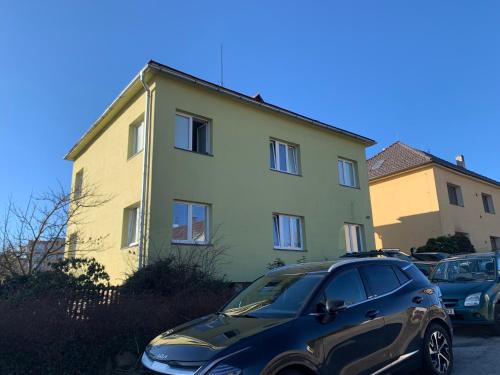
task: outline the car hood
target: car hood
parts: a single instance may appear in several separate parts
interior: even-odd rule
[[[233,317],[220,314],[214,314],[190,322],[167,331],[154,339],[146,348],[146,352],[151,359],[159,361],[202,362],[208,361],[225,349],[234,344],[241,343],[247,338],[292,320],[290,318],[284,319]]]
[[[465,299],[468,295],[479,292],[485,292],[490,288],[496,283],[493,281],[469,281],[465,282],[450,282],[452,283],[442,282],[436,283],[440,288],[444,299]]]

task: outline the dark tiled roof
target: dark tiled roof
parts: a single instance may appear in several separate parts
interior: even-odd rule
[[[500,186],[500,182],[481,175],[431,154],[414,148],[400,142],[396,142],[368,160],[367,162],[369,178],[371,180],[391,175],[402,171],[409,170],[428,164],[434,163],[459,172],[472,177],[477,178],[489,183]]]

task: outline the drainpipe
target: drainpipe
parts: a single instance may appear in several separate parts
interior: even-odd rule
[[[145,234],[145,218],[146,202],[148,179],[149,172],[148,168],[149,154],[149,138],[150,116],[151,94],[151,90],[147,85],[144,78],[144,72],[147,67],[140,72],[140,81],[146,93],[146,102],[144,118],[144,138],[143,157],[142,178],[141,191],[140,214],[140,228],[138,250],[138,270],[144,266],[144,246],[145,242],[144,238]]]

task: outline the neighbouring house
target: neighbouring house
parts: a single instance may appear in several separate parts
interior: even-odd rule
[[[64,259],[65,247],[65,238],[56,238],[52,240],[30,240],[26,247],[28,249],[27,254],[31,254],[32,258],[32,264],[37,265],[39,271],[46,271],[51,269],[50,265],[58,262]]]
[[[369,181],[375,232],[375,241],[378,248],[398,248],[408,252],[411,248],[424,245],[429,238],[445,235],[462,234],[468,236],[477,251],[489,251],[493,249],[500,249],[500,212],[496,214],[496,208],[500,208],[500,182],[484,176],[467,169],[463,155],[457,156],[455,164],[442,159],[427,152],[421,151],[400,142],[396,142],[368,160]]]
[[[106,204],[89,210],[79,228],[80,236],[103,238],[102,249],[91,254],[104,265],[116,284],[128,273],[156,259],[173,247],[179,249],[195,247],[209,251],[215,239],[226,248],[227,259],[223,271],[230,280],[249,281],[266,271],[266,265],[279,257],[288,264],[304,257],[309,261],[330,259],[348,252],[374,248],[365,148],[375,143],[370,139],[318,121],[265,102],[261,95],[249,96],[151,61],[142,69],[69,152],[65,158],[73,162],[73,191],[80,192],[86,184],[99,187],[99,194],[113,197]],[[75,236],[70,225],[67,237]],[[73,247],[66,251],[73,254],[79,250]]]

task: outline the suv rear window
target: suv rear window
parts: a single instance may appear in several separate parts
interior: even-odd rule
[[[401,284],[398,278],[393,270],[391,266],[378,265],[374,266],[368,266],[362,267],[363,276],[367,282],[370,293],[370,298],[382,295],[390,292],[398,288]]]
[[[410,280],[410,278],[406,273],[401,270],[399,266],[393,266],[393,269],[397,276],[400,282],[400,284],[404,284]]]

